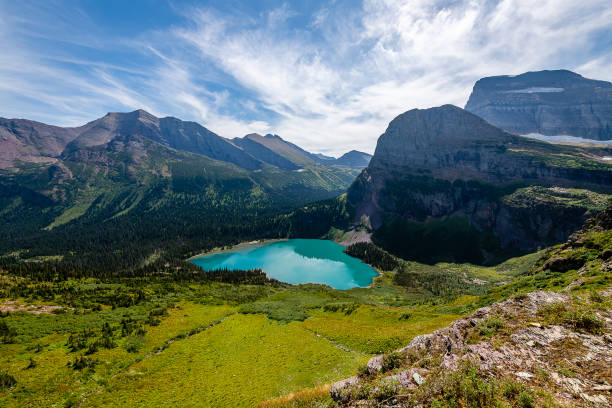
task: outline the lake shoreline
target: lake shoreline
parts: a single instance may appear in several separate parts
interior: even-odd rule
[[[293,285],[312,283],[326,285],[338,290],[350,290],[356,288],[371,288],[383,274],[378,269],[358,258],[346,254],[345,247],[330,239],[301,239],[272,239],[245,241],[232,246],[218,247],[211,250],[199,253],[187,259],[205,270],[213,270],[219,268],[220,262],[228,269],[238,269],[243,270],[257,268],[262,269],[269,278]],[[257,260],[267,249],[260,250],[278,242],[280,247],[273,246],[274,256],[279,256],[291,265],[292,260],[277,251],[282,251],[288,241],[296,241],[296,245],[289,245],[290,251],[289,256],[296,255],[298,259],[310,259],[310,262],[319,262],[319,266],[313,270],[310,266],[304,271],[303,260],[298,260],[294,266],[288,269],[278,267],[278,263],[267,258],[265,262]],[[364,273],[369,273],[371,277],[369,281],[365,281]],[[336,264],[341,263],[342,267],[330,267],[330,262]],[[303,280],[304,274],[310,278],[310,282]],[[302,274],[297,278],[290,275],[293,273]],[[233,259],[228,264],[224,263],[226,258]],[[314,241],[330,243],[315,244],[312,246]],[[302,248],[303,252],[295,249]]]
[[[217,254],[231,251],[236,249],[241,248],[258,245],[263,245],[271,243],[278,242],[287,241],[287,238],[281,238],[279,239],[269,239],[257,240],[246,242],[242,242],[233,246],[225,248],[218,247],[211,250],[199,253],[187,259],[189,261],[203,256]]]

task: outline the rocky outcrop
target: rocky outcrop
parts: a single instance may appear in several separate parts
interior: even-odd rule
[[[499,378],[512,378],[526,386],[535,385],[545,377],[556,403],[582,407],[592,406],[606,407],[612,400],[608,392],[612,389],[612,372],[608,369],[612,364],[612,335],[612,315],[611,310],[601,309],[596,314],[602,326],[596,333],[567,324],[550,323],[546,317],[546,310],[559,311],[566,307],[572,308],[572,300],[568,295],[552,292],[537,291],[480,309],[471,315],[431,334],[415,337],[409,345],[395,352],[396,358],[403,362],[384,373],[382,362],[385,356],[375,356],[367,363],[368,375],[358,379],[354,377],[340,382],[332,386],[332,398],[346,406],[354,407],[366,402],[357,400],[368,395],[362,389],[368,389],[369,384],[380,384],[391,380],[396,386],[397,398],[388,398],[385,406],[410,407],[410,394],[422,386],[432,387],[431,392],[439,392],[435,387],[435,381],[455,370],[465,361],[475,362],[484,377]],[[487,327],[486,336],[482,334]]]
[[[571,197],[574,193],[590,197],[589,188],[606,193],[612,185],[612,166],[602,158],[607,154],[612,154],[612,150],[553,145],[520,137],[496,128],[477,116],[451,105],[423,110],[414,109],[395,118],[378,141],[375,153],[370,163],[349,189],[347,197],[349,203],[354,209],[354,223],[363,223],[374,230],[373,240],[399,256],[411,256],[400,248],[389,247],[379,227],[396,219],[413,223],[424,223],[455,217],[465,220],[476,230],[468,233],[489,234],[499,242],[499,247],[529,250],[563,241],[574,231],[596,210],[605,207],[605,193],[594,201],[603,200],[596,205],[585,205],[586,201]],[[404,236],[415,235],[415,240],[423,239],[395,222],[392,241],[397,244],[404,228]],[[476,259],[456,259],[450,253],[451,259],[474,262],[483,261]],[[580,193],[571,188],[584,188]],[[493,241],[483,236],[478,240]]]
[[[554,136],[565,135],[598,140],[612,140],[612,83],[584,78],[580,75],[566,70],[530,72],[515,76],[500,76],[483,78],[476,83],[465,108],[469,111],[480,116],[492,124],[512,133],[523,134],[535,133]]]

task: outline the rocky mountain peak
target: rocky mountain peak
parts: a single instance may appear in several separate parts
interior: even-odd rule
[[[483,78],[477,81],[466,105],[466,109],[482,117],[494,125],[513,133],[522,134],[536,133],[551,136],[565,135],[597,140],[612,140],[612,83],[584,78],[579,74],[565,70],[529,72],[514,76],[498,76]]]
[[[486,142],[494,144],[500,144],[513,141],[517,138],[491,125],[481,118],[454,105],[445,105],[428,109],[415,109],[405,112],[391,121],[385,133],[379,138],[374,156],[372,160],[373,164],[387,164],[402,165],[407,164],[431,167],[447,166],[453,158],[448,156],[451,151],[456,152],[457,148],[464,149],[471,148],[473,144],[481,145]]]

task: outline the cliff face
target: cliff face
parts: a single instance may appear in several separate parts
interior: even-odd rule
[[[529,72],[516,76],[500,76],[483,78],[476,83],[465,109],[482,117],[492,124],[512,133],[523,134],[536,133],[553,136],[558,135],[567,135],[596,140],[612,140],[612,83],[588,79],[569,71],[560,70],[554,71]]]
[[[576,230],[592,212],[605,207],[606,195],[593,192],[612,188],[612,166],[603,159],[609,150],[559,146],[527,139],[502,131],[469,112],[450,105],[424,110],[411,110],[394,119],[379,140],[371,162],[349,189],[347,197],[355,212],[354,221],[364,223],[375,230],[373,239],[396,254],[431,262],[442,259],[422,258],[421,244],[432,250],[436,247],[435,241],[443,236],[453,236],[457,239],[474,239],[477,246],[488,247],[479,259],[465,259],[446,248],[443,259],[483,262],[496,245],[500,249],[530,250],[565,240],[569,234]],[[454,218],[452,225],[443,223]]]

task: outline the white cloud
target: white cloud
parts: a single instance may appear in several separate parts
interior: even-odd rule
[[[197,48],[203,57],[231,76],[243,87],[254,93],[261,104],[281,115],[272,125],[273,131],[311,150],[332,150],[335,154],[354,148],[372,151],[376,140],[394,116],[410,108],[435,106],[447,103],[463,106],[475,81],[484,76],[520,73],[529,70],[562,68],[579,69],[603,75],[608,58],[588,61],[589,55],[584,53],[593,33],[608,28],[612,18],[612,8],[604,1],[574,2],[547,0],[535,3],[529,0],[480,1],[476,0],[447,2],[388,0],[366,0],[358,19],[341,9],[323,8],[313,18],[310,28],[324,30],[324,42],[312,42],[309,32],[279,29],[276,25],[245,23],[209,10],[200,11],[194,18],[197,27],[175,31],[178,37]],[[324,27],[331,22],[335,24],[333,31]]]
[[[223,14],[213,9],[191,9],[185,13],[190,23],[164,31],[148,32],[136,39],[107,42],[85,36],[84,45],[131,52],[148,61],[149,65],[121,64],[119,60],[90,62],[83,58],[55,55],[40,56],[34,51],[10,46],[15,32],[9,25],[0,26],[0,85],[0,103],[5,111],[23,110],[29,104],[23,101],[9,108],[7,104],[17,96],[42,103],[64,113],[63,120],[92,119],[108,106],[128,110],[142,107],[159,115],[171,115],[200,122],[213,131],[227,137],[241,136],[247,133],[275,133],[309,150],[338,154],[355,148],[372,152],[378,137],[393,117],[412,108],[424,108],[449,103],[464,106],[475,81],[484,76],[521,73],[530,70],[568,68],[592,78],[612,80],[612,54],[596,38],[609,36],[612,10],[609,0],[586,0],[579,2],[563,0],[459,0],[450,1],[411,0],[364,0],[360,7],[348,9],[344,2],[330,2],[307,18],[306,27],[291,26],[295,13],[288,5],[253,16]],[[68,69],[67,64],[76,65],[80,69]]]

